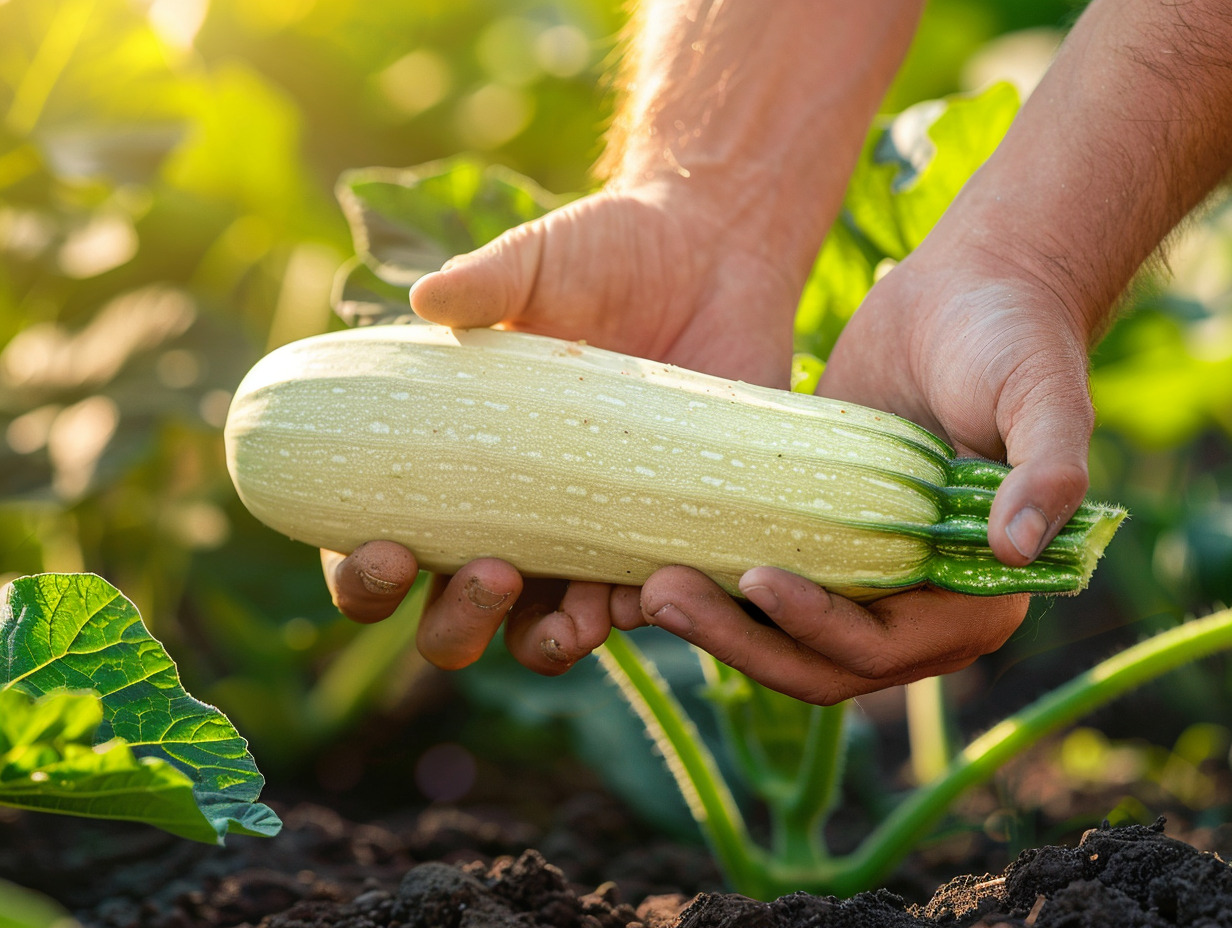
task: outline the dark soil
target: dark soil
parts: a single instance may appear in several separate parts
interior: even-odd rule
[[[844,900],[798,893],[765,903],[727,892],[704,847],[664,836],[639,820],[583,767],[554,756],[527,770],[507,760],[481,762],[478,782],[462,801],[430,803],[406,785],[408,758],[393,756],[386,779],[378,778],[380,751],[351,742],[343,753],[368,771],[363,781],[326,790],[323,776],[297,794],[267,788],[265,798],[284,819],[284,831],[273,840],[231,836],[224,848],[193,844],[144,826],[0,809],[0,877],[45,893],[64,904],[86,928],[744,928],[1232,928],[1232,869],[1216,852],[1232,858],[1232,772],[1224,760],[1191,772],[1210,781],[1199,802],[1182,801],[1151,779],[1082,784],[1062,775],[1047,744],[1008,765],[993,784],[967,795],[954,810],[957,827],[909,856],[886,888]],[[855,800],[834,816],[832,847],[849,847],[868,826]],[[1141,815],[1168,814],[1168,825],[1085,829],[1127,802]]]
[[[438,806],[398,819],[358,825],[324,807],[302,802],[283,810],[286,828],[276,840],[231,838],[224,849],[181,842],[144,827],[13,813],[0,827],[0,874],[53,896],[72,909],[85,928],[214,928],[243,925],[265,928],[919,928],[1232,928],[1232,868],[1217,855],[1165,835],[1164,824],[1092,828],[1073,846],[1047,846],[1023,852],[999,874],[964,875],[945,882],[926,903],[913,904],[886,888],[844,900],[798,893],[765,903],[720,890],[718,877],[701,848],[674,844],[641,831],[618,804],[602,794],[587,792],[570,798],[546,830],[495,814]]]

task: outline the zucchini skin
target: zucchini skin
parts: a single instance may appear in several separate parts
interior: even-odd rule
[[[423,569],[449,574],[475,557],[502,557],[527,575],[638,585],[662,565],[681,564],[697,568],[733,594],[744,571],[760,564],[786,568],[843,595],[864,600],[926,582],[965,592],[1066,591],[1081,589],[1124,512],[1113,507],[1084,507],[1045,555],[1027,568],[1007,568],[993,558],[986,544],[987,506],[1005,468],[985,462],[956,462],[950,448],[924,429],[885,412],[731,381],[580,344],[524,333],[409,325],[371,327],[326,334],[284,346],[257,363],[236,392],[224,431],[228,468],[243,503],[263,523],[305,544],[345,552],[373,539],[395,540],[413,550]]]

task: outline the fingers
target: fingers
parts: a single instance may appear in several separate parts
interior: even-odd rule
[[[997,492],[989,518],[989,545],[999,560],[1014,567],[1032,562],[1083,502],[1089,483],[1087,460],[1094,421],[1094,413],[1087,384],[1085,355],[1078,350],[1071,361],[1031,380],[1030,387],[1017,396],[1012,382],[1002,393],[998,418],[1002,423],[1008,462],[1014,467]]]
[[[323,573],[333,601],[342,613],[354,621],[365,623],[377,622],[390,616],[400,604],[417,576],[418,566],[414,557],[404,546],[388,541],[374,541],[362,545],[348,556],[332,551],[321,550]]]
[[[420,621],[416,644],[425,658],[442,669],[460,669],[478,660],[504,623],[506,646],[512,656],[529,669],[545,675],[560,675],[604,642],[617,616],[622,629],[643,625],[636,588],[610,586],[606,584],[523,579],[509,563],[495,559],[482,559],[466,565],[453,578],[438,578],[438,585]]]
[[[919,589],[881,599],[867,608],[833,595],[799,577],[771,568],[758,568],[745,574],[741,590],[777,624],[769,627],[758,622],[702,574],[683,568],[667,568],[650,577],[643,589],[642,603],[649,622],[679,635],[766,686],[810,703],[829,705],[857,695],[960,668],[1001,645],[1025,617],[1027,596],[1001,597],[978,600],[934,589]]]
[[[479,659],[523,590],[523,578],[512,565],[497,559],[489,558],[471,562],[446,581],[425,609],[420,619],[416,640],[418,649],[427,660],[443,669],[460,669]]]
[[[411,308],[420,316],[432,322],[458,328],[491,326],[499,322],[513,322],[524,312],[532,297],[543,250],[542,224],[534,222],[513,229],[476,251],[450,260],[439,271],[421,277],[410,290]]]
[[[508,621],[505,635],[506,647],[519,662],[530,669],[545,675],[557,675],[564,672],[604,642],[612,626],[609,611],[611,588],[608,584],[582,582],[564,583],[534,581],[543,588],[533,596],[524,595]]]

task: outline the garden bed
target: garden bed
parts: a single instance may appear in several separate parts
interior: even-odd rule
[[[400,806],[388,783],[368,782],[344,794],[271,794],[270,802],[284,818],[285,830],[272,840],[231,836],[225,848],[189,843],[144,826],[8,811],[0,822],[0,875],[41,890],[63,902],[87,928],[215,928],[244,925],[274,928],[617,928],[640,924],[650,928],[786,928],[1064,926],[1068,928],[1232,925],[1232,868],[1210,851],[1232,852],[1232,826],[1198,827],[1193,813],[1147,784],[1126,788],[1169,815],[1169,823],[1082,831],[1118,802],[1118,789],[1064,785],[1053,743],[1015,762],[997,789],[977,790],[955,811],[961,821],[992,821],[997,808],[1016,801],[1027,811],[1019,827],[1057,837],[1057,843],[1019,853],[991,827],[966,827],[912,855],[886,888],[843,901],[798,893],[766,904],[723,891],[718,873],[701,845],[670,840],[640,822],[584,769],[568,764],[550,770],[486,767],[465,803],[426,805],[412,795]],[[1216,772],[1214,805],[1232,800],[1232,773]],[[359,797],[389,804],[379,815],[353,806]],[[835,827],[858,829],[858,823],[840,815]],[[1004,795],[1008,783],[1019,795]]]

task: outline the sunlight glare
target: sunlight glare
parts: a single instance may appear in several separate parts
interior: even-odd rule
[[[539,31],[537,25],[528,19],[516,16],[507,16],[496,20],[485,28],[476,42],[475,55],[480,64],[496,82],[512,87],[526,87],[541,76],[542,70],[536,56],[534,47]]]
[[[582,72],[589,66],[591,58],[590,42],[584,32],[574,25],[561,24],[544,30],[536,37],[533,48],[536,60],[544,72],[555,77],[564,78],[574,77]]]
[[[149,9],[148,14],[150,25],[163,41],[175,48],[186,49],[191,46],[208,12],[209,0],[154,0]]]
[[[47,449],[54,470],[53,487],[62,499],[73,500],[85,494],[91,485],[101,457],[114,436],[120,422],[120,411],[114,400],[103,395],[95,395],[66,408],[56,416],[49,433]]]
[[[103,212],[92,217],[83,225],[71,231],[59,251],[57,257],[59,268],[66,277],[80,279],[94,277],[127,263],[136,255],[139,243],[136,231],[129,218],[117,212]]]
[[[441,54],[422,47],[396,60],[375,77],[376,85],[386,101],[405,116],[413,117],[441,102],[449,94],[453,81],[450,65]]]
[[[479,149],[494,149],[514,138],[528,126],[533,114],[533,100],[525,93],[514,88],[498,84],[489,84],[476,91],[460,103],[456,114],[458,131],[465,145]]]

